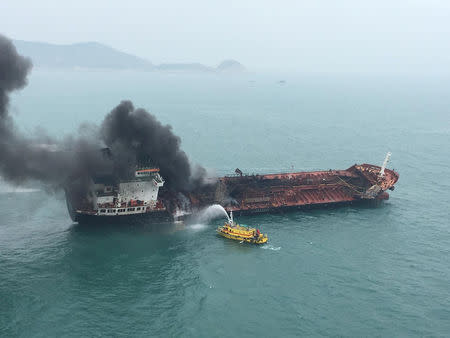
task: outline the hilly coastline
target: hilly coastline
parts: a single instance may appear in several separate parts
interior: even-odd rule
[[[227,73],[237,73],[245,71],[245,67],[237,61],[233,60],[227,60],[223,61],[216,67],[211,67],[198,63],[168,63],[157,65],[143,58],[123,52],[106,45],[96,42],[87,42],[64,45],[53,44],[41,42],[35,42],[15,40],[14,43],[19,53],[32,59],[34,66],[46,68],[93,69],[137,70],[148,71],[179,72],[191,72],[210,73],[214,72]]]

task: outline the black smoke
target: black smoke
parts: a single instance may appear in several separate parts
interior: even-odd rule
[[[130,101],[123,101],[108,114],[100,126],[83,125],[77,135],[67,137],[63,140],[56,140],[47,135],[29,137],[18,132],[9,113],[9,93],[22,88],[27,84],[27,76],[32,67],[31,60],[18,54],[16,48],[10,40],[0,34],[0,176],[11,182],[20,184],[28,180],[37,180],[54,187],[65,187],[70,183],[73,187],[73,182],[84,186],[90,177],[98,173],[111,172],[119,179],[130,178],[137,166],[150,165],[159,166],[167,187],[173,190],[189,190],[201,183],[205,170],[200,167],[192,168],[187,156],[180,148],[181,139],[173,133],[171,126],[161,124],[153,115],[142,109],[135,109]],[[111,150],[111,156],[104,156],[100,150],[106,146]]]
[[[32,67],[31,60],[18,55],[16,50],[12,43],[7,39],[0,35],[0,118],[4,119],[6,115],[9,102],[9,97],[8,95],[11,91],[23,88],[27,83],[27,75],[31,68]]]
[[[126,176],[129,168],[136,164],[145,165],[157,165],[166,181],[167,185],[172,188],[185,190],[190,189],[197,177],[201,176],[205,171],[198,167],[193,174],[189,160],[185,152],[180,149],[181,139],[173,133],[171,125],[163,125],[154,116],[143,109],[135,109],[130,101],[123,101],[105,117],[100,130],[102,140],[111,150],[114,155],[117,169],[121,176]]]
[[[23,135],[17,130],[13,120],[9,113],[9,94],[13,91],[23,88],[27,83],[27,76],[32,67],[31,60],[18,54],[16,48],[9,39],[0,35],[0,175],[5,179],[13,183],[20,184],[28,180],[37,180],[54,187],[62,186],[75,177],[89,176],[93,171],[99,170],[108,165],[107,160],[100,158],[94,150],[100,147],[100,142],[94,138],[84,137],[68,137],[62,141],[58,141],[42,133],[37,136],[30,137]]]

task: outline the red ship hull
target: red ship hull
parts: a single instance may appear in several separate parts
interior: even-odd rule
[[[353,166],[345,170],[336,170],[258,175],[243,175],[227,176],[219,178],[216,184],[200,188],[188,194],[189,202],[193,211],[214,203],[222,204],[227,210],[243,214],[275,212],[284,210],[313,208],[362,202],[386,200],[390,197],[386,190],[392,190],[400,175],[395,171],[386,169],[384,175],[380,176],[381,167],[367,164]],[[186,201],[180,201],[169,193],[165,192],[161,195],[166,207],[182,209]]]
[[[136,220],[151,223],[177,220],[186,218],[203,208],[215,204],[220,204],[228,211],[232,211],[238,214],[271,213],[296,209],[310,209],[358,203],[376,202],[390,198],[386,190],[393,190],[395,185],[399,178],[399,174],[392,170],[386,169],[384,175],[380,175],[381,167],[367,164],[353,166],[345,170],[336,170],[259,175],[243,175],[239,170],[237,175],[218,178],[215,183],[204,185],[190,192],[175,192],[162,188],[158,197],[158,203],[164,206],[165,210],[157,213],[147,213],[136,216],[130,215],[109,217],[92,215],[88,212],[76,213],[77,208],[73,208],[71,195],[66,191],[68,208],[73,220],[82,223],[92,223]]]

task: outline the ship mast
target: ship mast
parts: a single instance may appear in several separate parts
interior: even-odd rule
[[[390,153],[392,152],[389,152],[387,153],[381,168],[380,173],[379,172],[380,177],[383,177],[384,175],[385,169],[387,165],[392,154]]]

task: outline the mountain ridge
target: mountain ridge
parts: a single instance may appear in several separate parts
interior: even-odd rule
[[[211,67],[198,63],[164,63],[159,65],[155,65],[146,59],[121,51],[107,45],[93,41],[82,42],[70,44],[53,44],[45,42],[35,42],[20,40],[14,40],[14,43],[19,53],[32,59],[34,65],[38,67],[49,68],[69,68],[104,69],[156,71],[181,72],[200,72],[204,73],[219,72],[245,72],[245,67],[237,61],[233,60],[224,60],[216,67]]]

